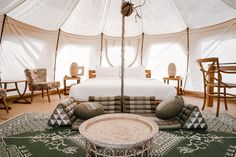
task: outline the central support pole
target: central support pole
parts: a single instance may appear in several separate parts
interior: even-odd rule
[[[125,58],[124,59],[125,51],[125,17],[126,16],[122,15],[122,33],[121,48],[121,104],[122,110],[123,112],[124,104],[124,74]]]

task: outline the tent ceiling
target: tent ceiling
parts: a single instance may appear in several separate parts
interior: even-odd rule
[[[121,32],[121,17],[120,10],[121,0],[0,0],[0,14],[5,14],[19,21],[47,30],[57,30],[60,28],[64,31],[74,34],[92,36],[103,33],[112,36],[120,36]],[[126,36],[136,36],[142,33],[149,34],[167,34],[182,31],[188,27],[194,29],[200,28],[213,25],[227,21],[236,17],[235,0],[146,0],[146,4],[141,8],[138,9],[142,18],[135,21],[134,13],[126,19]],[[143,3],[144,0],[132,0],[135,6]]]

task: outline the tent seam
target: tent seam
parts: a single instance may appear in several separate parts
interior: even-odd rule
[[[77,8],[78,3],[79,5],[80,0],[78,0],[77,4],[76,4],[70,13],[69,15],[68,13],[68,16],[59,28],[60,30],[62,28],[69,18],[74,11],[76,7]]]
[[[101,27],[101,32],[99,33],[104,33],[104,28],[107,21],[108,13],[110,9],[111,5],[111,0],[109,0],[107,1],[108,5],[109,5],[103,13],[104,14],[105,12],[105,17],[104,22]]]

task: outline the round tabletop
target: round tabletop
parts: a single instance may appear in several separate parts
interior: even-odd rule
[[[82,136],[84,136],[88,141],[100,146],[114,148],[120,148],[131,147],[135,145],[139,145],[144,143],[145,142],[150,140],[155,136],[159,129],[158,125],[153,121],[145,117],[133,114],[105,114],[107,115],[103,115],[92,118],[84,122],[80,125],[79,130]]]

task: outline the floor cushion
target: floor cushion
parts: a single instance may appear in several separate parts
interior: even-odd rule
[[[182,127],[181,123],[179,122],[178,118],[168,119],[170,120],[164,120],[157,117],[156,117],[155,113],[147,113],[145,114],[137,114],[145,117],[148,117],[146,118],[150,119],[157,123],[158,126],[160,130],[167,129],[181,129]]]
[[[184,102],[183,98],[179,96],[175,96],[175,97],[165,100],[164,100],[161,102],[159,104],[156,109],[156,115],[158,118],[165,119],[170,119],[176,117],[181,111],[183,107],[184,103]]]
[[[139,114],[146,113],[155,113],[155,110],[157,105],[155,100],[155,96],[124,96],[124,101],[123,112],[128,113],[135,113]]]
[[[96,102],[84,102],[86,103],[81,103],[76,105],[74,110],[74,114],[78,117],[84,120],[86,120],[93,117],[104,114],[104,109],[102,105]]]
[[[56,125],[59,126],[70,125],[75,121],[77,117],[74,114],[74,107],[78,104],[75,101],[75,99],[71,97],[70,97],[66,99],[61,101],[57,106],[53,112],[48,122],[48,124],[52,126]]]
[[[119,96],[100,96],[102,97],[98,96],[89,96],[89,102],[97,102],[103,106],[104,108],[104,112],[107,113],[118,113],[122,112],[121,109],[122,109],[121,106],[121,97]]]
[[[71,130],[78,131],[79,130],[79,126],[85,121],[79,118],[78,118],[72,123],[71,128]]]

